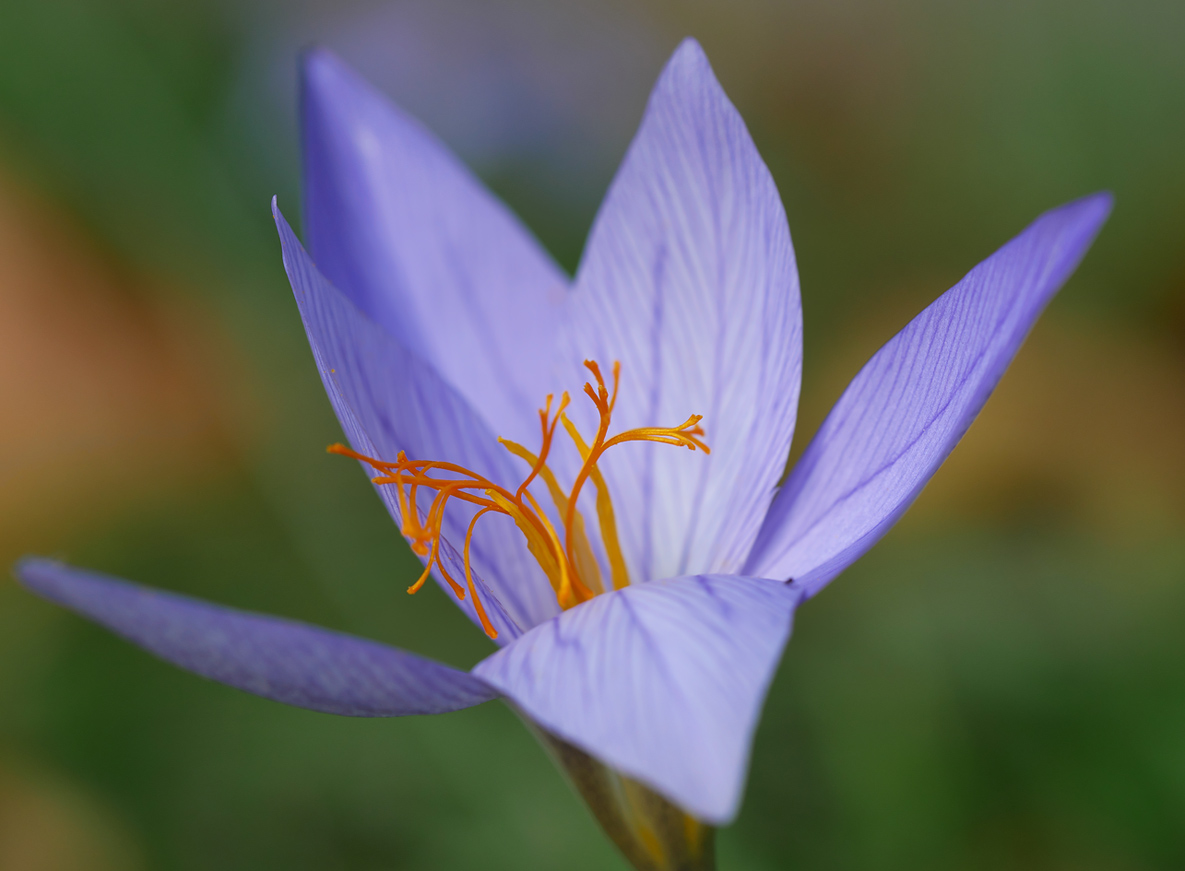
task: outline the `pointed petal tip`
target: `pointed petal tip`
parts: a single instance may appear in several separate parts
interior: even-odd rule
[[[368,110],[362,110],[364,116],[377,104],[381,112],[397,116],[406,123],[410,118],[357,69],[330,49],[314,44],[302,50],[299,62],[299,102],[303,126],[314,121],[318,124],[334,124],[348,126],[359,120],[359,105],[372,107]],[[367,127],[373,124],[374,118],[367,120]],[[306,151],[305,162],[307,172],[308,156]]]
[[[19,579],[22,572],[28,568],[33,566],[38,563],[45,561],[45,558],[30,555],[26,555],[19,558],[13,566],[13,574]]]
[[[1115,198],[1113,192],[1106,190],[1100,190],[1084,197],[1083,200],[1097,203],[1104,213],[1108,215],[1114,206]]]
[[[315,87],[325,85],[333,78],[349,71],[349,67],[332,51],[318,44],[310,44],[302,50],[299,57],[299,64],[302,88]]]
[[[309,180],[307,175],[309,158],[308,125],[348,127],[358,116],[358,100],[364,105],[377,99],[383,106],[383,111],[398,113],[398,108],[388,102],[361,74],[335,53],[325,47],[313,44],[302,50],[299,61],[299,102],[302,128],[304,132],[306,199]]]
[[[311,261],[293,230],[278,206],[277,198],[273,196],[272,207],[273,219],[275,223],[281,246],[282,260],[294,294],[299,303],[301,296],[301,283],[299,279],[304,261],[308,261],[308,265],[312,265]]]
[[[303,71],[312,68],[321,63],[333,63],[337,61],[337,57],[332,51],[317,43],[309,43],[301,49],[299,55],[299,63]]]
[[[13,566],[12,573],[16,580],[29,591],[60,604],[64,604],[59,597],[60,593],[60,571],[69,568],[60,560],[32,555],[27,555],[20,558]]]
[[[1071,214],[1094,234],[1108,218],[1114,206],[1114,196],[1110,191],[1104,190],[1083,196],[1051,210],[1045,214]]]
[[[718,82],[710,62],[700,43],[692,36],[683,39],[668,60],[659,81],[660,85],[664,81],[673,81],[684,85],[706,80],[718,86]]]
[[[707,56],[702,46],[695,37],[687,36],[680,43],[672,54],[672,60],[691,61],[696,59],[707,63]]]
[[[279,207],[277,200],[273,196],[272,211],[273,217],[281,245],[282,260],[290,281],[294,295],[300,300],[301,293],[299,288],[301,283],[298,279],[300,271],[308,267],[317,268]]]
[[[281,236],[283,228],[288,228],[289,226],[287,221],[278,205],[278,197],[274,194],[271,201],[271,209],[273,217],[278,229],[281,229]]]
[[[1115,198],[1112,192],[1104,190],[1090,195],[1084,199],[1094,216],[1096,234],[1109,218],[1115,206]]]
[[[30,578],[35,575],[36,571],[38,565],[48,561],[42,558],[26,555],[18,559],[12,568],[12,575],[19,583],[28,588],[30,585]]]

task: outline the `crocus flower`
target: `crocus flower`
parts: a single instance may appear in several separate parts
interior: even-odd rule
[[[699,45],[689,39],[675,52],[654,88],[639,131],[600,210],[575,280],[567,279],[524,228],[434,137],[324,51],[305,57],[303,93],[306,252],[273,203],[286,268],[321,377],[350,445],[332,449],[359,458],[387,507],[432,575],[499,647],[468,673],[380,644],[294,622],[222,608],[38,559],[23,561],[17,573],[31,590],[96,620],[168,661],[249,692],[313,710],[356,716],[435,714],[506,698],[552,750],[609,834],[638,868],[711,868],[711,830],[737,813],[755,723],[799,606],[870,548],[904,512],[974,419],[1045,304],[1075,268],[1111,209],[1109,195],[1094,195],[1048,212],[974,269],[877,352],[850,384],[785,482],[779,486],[793,433],[801,374],[801,311],[794,253],[779,195],[739,116],[721,90]]]

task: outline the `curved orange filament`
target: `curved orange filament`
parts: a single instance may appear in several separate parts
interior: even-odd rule
[[[608,389],[599,367],[593,360],[584,363],[597,384],[585,383],[584,389],[599,413],[597,432],[591,444],[587,444],[565,413],[571,399],[564,392],[553,415],[553,395],[547,397],[544,409],[540,409],[541,445],[538,455],[509,440],[498,439],[513,454],[529,464],[531,470],[513,493],[458,464],[440,461],[411,460],[401,451],[393,462],[372,458],[339,444],[330,445],[327,451],[363,461],[378,473],[371,481],[380,485],[394,485],[401,518],[400,530],[418,556],[426,558],[424,571],[407,592],[412,595],[422,587],[434,566],[460,601],[468,594],[485,633],[493,639],[498,635],[478,594],[470,563],[470,548],[477,521],[488,512],[509,516],[525,537],[529,548],[553,586],[559,605],[566,610],[605,590],[577,503],[584,484],[591,479],[596,489],[598,525],[614,588],[629,585],[628,571],[617,537],[616,522],[608,487],[596,463],[608,448],[636,440],[675,445],[711,453],[702,439],[701,415],[692,415],[682,424],[674,428],[650,427],[630,430],[607,437],[620,381],[620,363],[613,363],[613,391]],[[451,577],[440,559],[442,527],[447,503],[454,498],[478,507],[467,527],[463,549],[464,587]],[[565,493],[547,464],[557,427],[561,422],[583,460],[569,493]],[[563,524],[562,538],[527,487],[542,477]],[[421,511],[417,499],[420,487],[435,493],[427,511]]]

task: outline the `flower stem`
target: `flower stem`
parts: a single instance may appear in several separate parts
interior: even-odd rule
[[[637,871],[715,871],[715,828],[703,823],[649,788],[609,767],[563,740],[535,726],[534,731],[565,773],[607,835]]]

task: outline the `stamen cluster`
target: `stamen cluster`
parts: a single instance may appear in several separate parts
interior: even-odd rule
[[[598,524],[614,589],[629,585],[628,571],[620,548],[611,498],[597,462],[608,448],[631,441],[648,441],[711,452],[702,440],[701,415],[692,415],[677,427],[652,427],[631,429],[611,437],[607,436],[620,382],[620,363],[613,363],[613,391],[608,390],[597,362],[583,362],[597,383],[585,382],[584,391],[599,412],[599,426],[590,445],[565,413],[571,399],[564,391],[553,415],[553,395],[548,395],[540,412],[541,444],[538,455],[510,440],[499,438],[501,445],[531,466],[528,474],[513,493],[462,466],[446,462],[409,459],[401,450],[394,462],[370,458],[337,443],[327,450],[363,461],[380,473],[371,480],[378,485],[395,485],[401,517],[401,531],[417,555],[427,558],[423,573],[407,592],[412,595],[423,586],[434,565],[459,600],[471,595],[476,613],[488,637],[498,637],[474,586],[469,551],[477,520],[491,511],[511,518],[527,540],[528,548],[548,577],[561,608],[568,609],[604,591],[600,566],[592,550],[577,503],[583,487],[590,479],[595,487]],[[452,578],[440,559],[441,537],[445,509],[452,498],[478,506],[466,530],[463,553],[466,584],[464,588]],[[583,460],[570,491],[566,493],[547,464],[557,427],[561,423]],[[563,528],[562,538],[528,488],[539,477],[545,482]],[[419,508],[417,498],[420,487],[435,493],[426,514]]]

